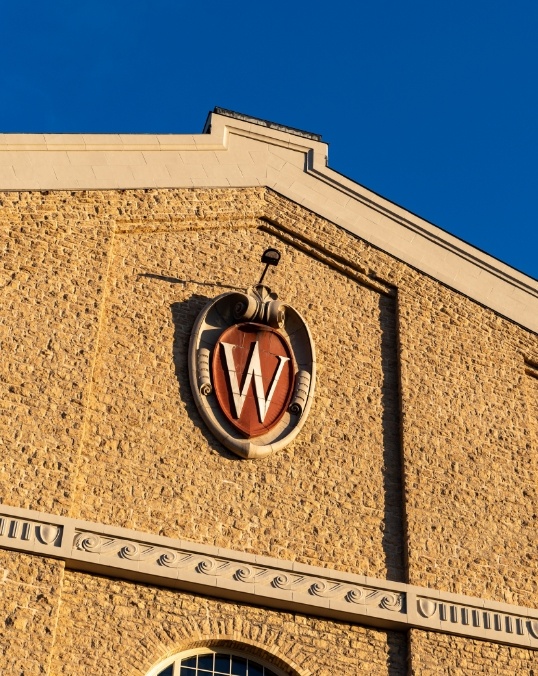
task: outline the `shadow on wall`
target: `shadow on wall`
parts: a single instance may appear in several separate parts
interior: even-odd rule
[[[397,307],[395,297],[380,296],[381,349],[383,380],[382,389],[383,468],[384,508],[384,528],[382,542],[385,555],[388,580],[406,582],[403,507],[401,437],[397,323]]]
[[[210,287],[213,291],[210,296],[193,294],[188,300],[174,303],[170,306],[174,328],[173,349],[173,357],[175,372],[179,387],[179,394],[189,417],[201,432],[210,448],[225,458],[234,461],[242,460],[219,443],[206,427],[193,400],[188,372],[188,352],[190,336],[195,320],[205,305],[217,295],[230,290],[237,291],[243,288],[219,283],[214,283],[191,279],[184,279],[146,272],[138,276],[162,281],[171,284],[192,285]]]
[[[407,632],[387,631],[387,670],[388,676],[404,676],[409,673],[408,668],[408,647]]]
[[[173,352],[173,357],[175,372],[179,387],[179,393],[189,417],[201,432],[210,448],[218,453],[224,458],[233,461],[241,461],[241,459],[221,444],[211,433],[207,428],[198,411],[192,395],[188,371],[188,351],[191,332],[195,321],[198,315],[204,307],[212,298],[194,294],[186,301],[173,303],[171,307],[172,319],[174,327]]]

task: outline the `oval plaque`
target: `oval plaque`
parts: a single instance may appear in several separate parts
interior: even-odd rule
[[[228,448],[242,457],[258,458],[284,447],[295,438],[305,421],[311,406],[315,383],[315,354],[311,335],[301,315],[290,306],[277,300],[277,296],[262,284],[243,292],[225,293],[209,302],[198,317],[192,332],[189,350],[189,373],[192,391],[197,406],[204,420],[215,436]]]

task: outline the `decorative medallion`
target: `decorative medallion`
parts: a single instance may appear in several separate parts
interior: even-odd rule
[[[230,423],[248,438],[259,436],[269,431],[279,422],[289,406],[294,383],[293,355],[286,339],[275,330],[262,324],[251,323],[235,324],[224,331],[215,345],[212,363],[212,374],[216,398],[224,414]]]
[[[204,420],[215,435],[227,448],[244,458],[260,458],[287,445],[295,438],[305,421],[311,405],[315,380],[315,353],[311,335],[301,315],[290,306],[279,301],[267,286],[260,283],[244,292],[231,292],[223,294],[210,301],[198,317],[192,332],[189,353],[189,371],[192,390],[198,408]]]

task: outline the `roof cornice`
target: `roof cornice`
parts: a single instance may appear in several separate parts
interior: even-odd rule
[[[206,126],[208,133],[191,135],[87,134],[0,134],[0,187],[1,191],[219,187],[267,186],[408,264],[526,328],[538,333],[538,281],[533,279],[334,171],[327,166],[327,144],[315,139],[314,135],[297,132],[279,125],[269,126],[242,116],[212,113]]]

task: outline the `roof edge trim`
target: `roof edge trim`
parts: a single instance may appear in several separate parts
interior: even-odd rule
[[[206,133],[189,135],[85,134],[0,134],[0,192],[54,190],[87,190],[266,187],[327,220],[425,274],[525,328],[538,334],[538,281],[331,169],[327,163],[328,144],[295,133],[282,125],[265,126],[260,120],[211,112]]]
[[[271,129],[288,133],[318,142],[322,142],[322,135],[292,127],[260,118],[216,106],[213,110],[213,113],[245,122],[259,125]],[[208,116],[203,133],[207,133],[207,130],[210,125],[210,116]]]

